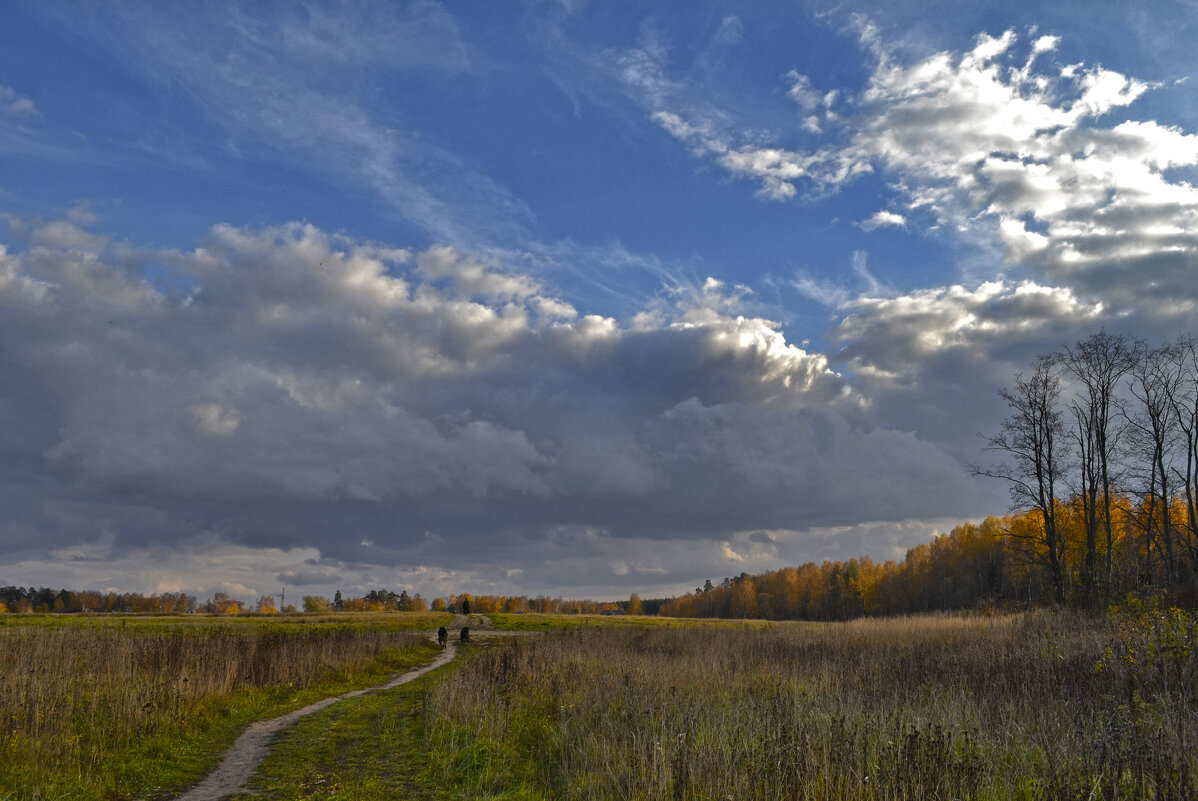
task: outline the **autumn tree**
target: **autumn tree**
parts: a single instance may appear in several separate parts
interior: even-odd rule
[[[743,572],[739,577],[733,580],[728,588],[729,592],[729,617],[738,618],[757,618],[757,591],[753,577]]]
[[[227,593],[220,591],[214,593],[210,600],[201,607],[202,611],[219,614],[225,613],[232,602]]]
[[[327,598],[315,595],[305,595],[302,599],[302,603],[304,612],[318,612],[327,611],[330,607],[330,603]]]
[[[638,594],[634,592],[630,595],[627,607],[628,614],[634,615],[638,615],[642,614],[642,605],[641,600]]]

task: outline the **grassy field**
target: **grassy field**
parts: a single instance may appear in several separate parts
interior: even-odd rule
[[[619,628],[714,628],[763,629],[775,624],[766,621],[754,620],[742,621],[627,615],[512,613],[495,613],[487,615],[496,629],[512,631],[533,631],[548,632],[600,628],[608,629]]]
[[[9,801],[72,799],[154,798],[199,779],[250,722],[282,713],[344,690],[376,684],[403,668],[430,660],[436,646],[429,642],[429,632],[452,618],[446,614],[369,613],[352,616],[215,617],[69,616],[0,616],[0,800]]]
[[[1198,793],[1198,621],[1186,612],[1138,611],[1108,618],[1045,612],[1003,616],[935,616],[832,624],[684,621],[628,617],[512,616],[545,636],[489,639],[466,646],[456,662],[409,685],[328,708],[282,734],[245,798],[353,801],[380,798],[537,800],[572,799],[1193,799]],[[0,722],[0,799],[153,798],[201,770],[247,723],[352,685],[369,685],[408,663],[428,661],[430,650],[402,630],[417,619],[367,613],[306,626],[287,621],[207,619],[0,627]],[[421,638],[443,618],[419,621]],[[204,681],[207,692],[179,688]]]
[[[450,797],[512,799],[1190,799],[1198,797],[1198,630],[1192,615],[1159,612],[1111,619],[1040,613],[1020,616],[930,617],[825,625],[783,624],[758,628],[726,626],[582,629],[517,641],[481,654],[431,688],[424,702],[423,735],[430,787],[453,788]]]

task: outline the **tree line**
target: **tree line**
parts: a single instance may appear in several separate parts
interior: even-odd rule
[[[74,590],[10,586],[0,587],[0,612],[131,612],[168,614],[197,611],[198,606],[196,598],[183,592],[146,595],[139,593],[102,592],[87,590]]]
[[[469,600],[471,611],[479,614],[532,612],[566,614],[596,614],[613,610],[628,611],[629,602],[597,601],[541,596],[451,594],[428,601],[419,593],[411,594],[406,590],[373,589],[360,596],[348,597],[338,590],[331,599],[320,595],[302,595],[300,606],[278,603],[275,595],[261,595],[255,603],[245,602],[219,590],[203,603],[187,593],[139,594],[9,586],[0,588],[0,613],[110,612],[147,613],[269,614],[303,612],[405,611],[446,611],[456,614],[463,610],[463,601]],[[665,600],[645,600],[643,607],[634,594],[635,613],[653,614]]]
[[[463,601],[469,601],[471,612],[479,614],[512,613],[597,614],[606,611],[627,610],[627,602],[597,601],[544,596],[452,594],[427,601],[418,593],[409,597],[406,591],[397,594],[388,590],[373,590],[361,598],[343,598],[339,590],[331,601],[323,596],[303,596],[303,611],[446,611],[457,614],[463,610]]]

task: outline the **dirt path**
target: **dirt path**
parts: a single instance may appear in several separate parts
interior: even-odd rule
[[[456,646],[451,642],[446,650],[430,663],[402,674],[387,683],[369,688],[357,690],[323,700],[276,718],[252,724],[227,752],[219,766],[197,786],[177,797],[176,801],[218,801],[240,790],[269,752],[272,741],[279,731],[294,724],[300,719],[340,701],[375,691],[390,689],[413,680],[449,662],[456,655]]]

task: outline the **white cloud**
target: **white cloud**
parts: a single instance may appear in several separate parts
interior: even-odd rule
[[[964,462],[977,459],[978,433],[989,430],[1006,414],[997,392],[1040,353],[1050,352],[1083,337],[1116,320],[1102,302],[1085,300],[1070,289],[999,278],[971,287],[953,285],[881,297],[860,296],[839,305],[831,337],[841,345],[835,360],[843,364],[855,390],[869,405],[871,415],[887,428],[912,431]],[[1002,503],[996,500],[991,512]]]
[[[934,354],[957,347],[981,355],[999,345],[1008,345],[1014,340],[1052,341],[1044,335],[1064,327],[1081,329],[1102,320],[1103,305],[1085,303],[1068,289],[1043,286],[1027,281],[1016,284],[997,279],[970,290],[960,285],[923,290],[896,297],[860,297],[842,306],[843,315],[832,334],[844,346],[842,355],[848,357],[854,370],[910,379],[908,371],[921,369]]]
[[[848,301],[853,296],[848,287],[804,272],[797,275],[789,284],[801,294],[825,306],[835,308]]]
[[[1000,38],[981,37],[973,50],[960,55],[941,53],[905,66],[884,57],[862,96],[858,126],[842,150],[900,176],[911,208],[924,208],[958,229],[991,225],[1011,264],[1040,272],[1049,280],[1116,307],[1136,305],[1141,299],[1193,293],[1192,283],[1183,277],[1197,252],[1198,241],[1189,234],[1198,213],[1198,192],[1187,183],[1169,179],[1164,170],[1198,163],[1198,137],[1148,121],[1129,121],[1107,126],[1104,119],[1148,91],[1152,85],[1108,70],[1077,65],[1057,77],[1034,70],[1034,59],[1058,44],[1053,36],[1035,39],[1023,68],[1008,68],[1020,40],[1010,31]]]
[[[886,227],[902,227],[906,225],[906,219],[903,215],[893,212],[885,210],[879,210],[869,217],[857,223],[858,227],[866,231],[871,231]]]
[[[857,224],[865,231],[905,224],[915,211],[966,237],[981,230],[1003,246],[1008,263],[1115,308],[1129,309],[1143,302],[1157,302],[1164,313],[1178,296],[1196,298],[1192,274],[1198,251],[1198,189],[1168,171],[1198,165],[1198,136],[1148,120],[1111,120],[1155,85],[1105,68],[1080,64],[1056,71],[1037,69],[1037,60],[1058,47],[1059,37],[1042,35],[1025,44],[1013,30],[996,37],[981,35],[965,53],[941,52],[913,61],[902,61],[865,19],[857,22],[861,44],[877,61],[864,89],[841,96],[851,113],[832,114],[830,94],[822,94],[801,73],[788,73],[789,94],[805,112],[824,116],[800,125],[806,132],[823,132],[825,144],[814,149],[762,143],[711,108],[679,99],[684,93],[665,78],[664,65],[646,54],[661,82],[673,89],[645,96],[654,120],[698,157],[712,160],[731,174],[760,182],[759,194],[775,201],[791,198],[804,186],[817,193],[833,190],[875,169],[892,180],[904,210],[882,210]]]
[[[814,87],[809,77],[792,70],[785,76],[792,82],[787,94],[806,112],[816,111],[823,105],[827,96]]]

